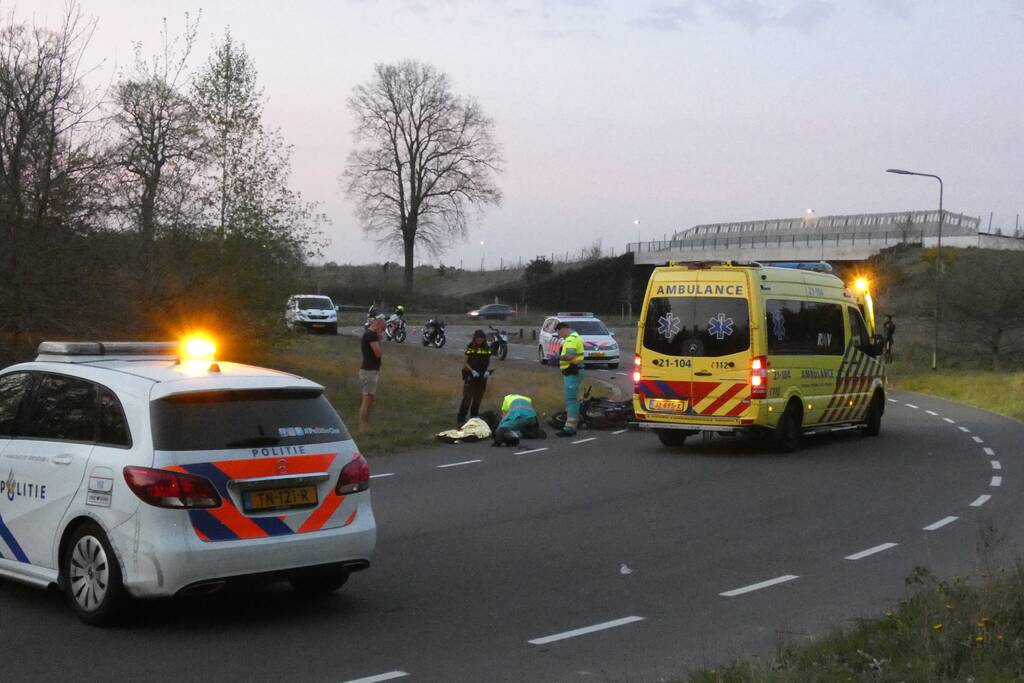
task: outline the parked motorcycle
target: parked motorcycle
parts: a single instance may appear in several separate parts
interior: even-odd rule
[[[491,331],[488,335],[488,341],[492,355],[497,357],[504,362],[508,353],[508,331],[498,329],[492,326],[488,326]]]
[[[591,388],[588,387],[581,402],[579,427],[595,429],[625,429],[635,418],[632,400],[620,401],[614,401],[604,397],[591,397]],[[564,428],[567,416],[564,410],[549,416],[547,420],[552,427],[560,430]]]
[[[433,345],[436,348],[442,348],[446,342],[446,335],[445,331],[446,325],[445,321],[437,320],[432,318],[425,323],[421,337],[421,342],[424,347]]]
[[[406,324],[403,318],[399,317],[397,313],[391,315],[386,324],[384,332],[385,339],[388,341],[395,341],[400,344],[406,341],[407,335]]]

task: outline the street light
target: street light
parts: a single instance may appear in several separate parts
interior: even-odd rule
[[[887,169],[886,172],[895,174],[926,177],[937,179],[940,188],[939,199],[939,210],[937,236],[935,281],[935,296],[933,316],[934,330],[933,328],[932,370],[937,370],[937,356],[940,312],[941,282],[941,245],[943,218],[943,193],[944,189],[943,182],[940,176],[932,174],[909,171],[901,169]]]

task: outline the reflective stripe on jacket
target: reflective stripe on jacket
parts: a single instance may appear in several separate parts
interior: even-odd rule
[[[564,369],[572,365],[581,365],[584,361],[584,345],[582,340],[577,332],[573,331],[564,340],[560,351],[559,368]]]

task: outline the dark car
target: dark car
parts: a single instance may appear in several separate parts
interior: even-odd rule
[[[497,319],[504,320],[511,316],[515,315],[515,311],[510,305],[504,304],[489,304],[480,307],[479,309],[470,311],[466,314],[471,318],[480,319]]]

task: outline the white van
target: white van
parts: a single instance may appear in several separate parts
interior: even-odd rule
[[[337,334],[338,329],[337,308],[329,296],[321,295],[297,294],[289,297],[286,307],[285,316],[285,321],[288,328],[294,331],[302,329],[309,331]]]

